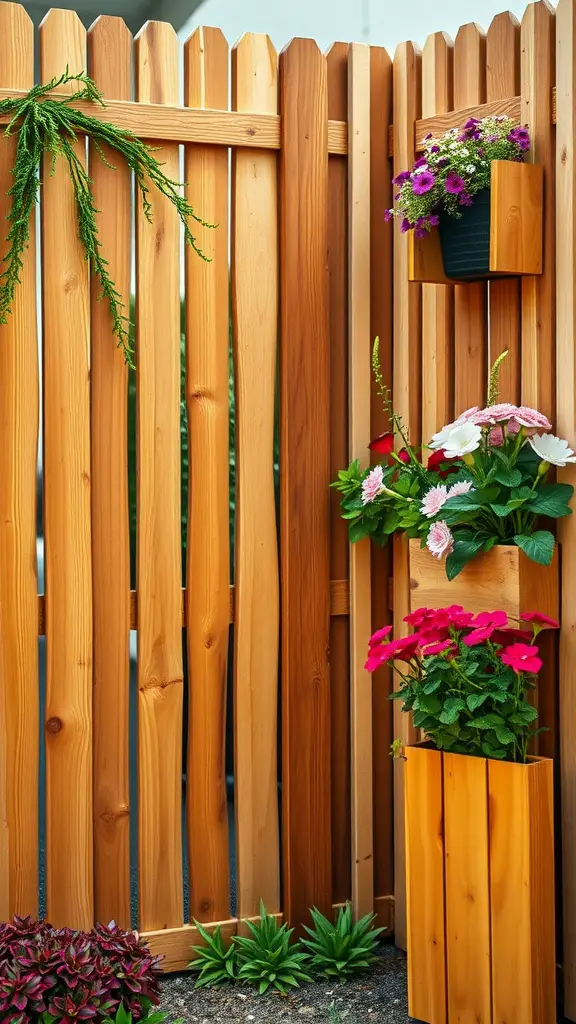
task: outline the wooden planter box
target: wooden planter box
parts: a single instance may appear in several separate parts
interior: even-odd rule
[[[512,161],[493,161],[491,165],[489,270],[464,280],[478,280],[502,276],[533,275],[542,274],[543,200],[543,169],[540,165],[516,163]],[[438,230],[434,230],[421,239],[416,238],[412,230],[409,234],[409,281],[447,284],[459,283],[458,279],[446,276],[442,256],[440,234]],[[465,217],[461,223],[462,230],[466,230]]]
[[[553,761],[534,758],[524,765],[440,752],[423,746],[406,747],[405,792],[409,1016],[429,1024],[551,1024],[556,1020],[554,886]]]
[[[419,540],[412,539],[409,543],[410,611],[420,607],[439,608],[457,604],[475,613],[500,609],[516,619],[523,611],[538,611],[559,620],[559,590],[558,549],[556,546],[551,566],[542,566],[532,561],[515,545],[497,545],[489,553],[480,555],[471,561],[453,581],[446,579],[445,561],[434,558],[427,549],[421,549]]]

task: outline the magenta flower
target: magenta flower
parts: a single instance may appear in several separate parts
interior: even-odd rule
[[[511,130],[507,137],[508,140],[516,144],[523,151],[527,151],[530,147],[530,138],[528,130],[525,126],[520,126]]]
[[[439,653],[448,652],[452,654],[457,653],[457,646],[453,641],[449,639],[444,640],[429,644],[423,647],[423,655],[426,657],[441,654]]]
[[[517,643],[499,652],[499,656],[503,663],[511,667],[516,673],[525,672],[532,674],[537,674],[540,670],[542,666],[542,662],[539,656],[538,658],[539,650],[537,646],[533,646],[520,643]]]
[[[445,180],[445,189],[448,193],[457,195],[464,191],[465,185],[464,180],[453,171],[450,171]]]
[[[400,227],[401,233],[405,233],[409,231],[413,226],[411,222],[405,217],[402,221]]]
[[[392,631],[393,627],[392,625],[387,625],[374,633],[371,637],[369,643],[370,648],[375,647],[383,642],[389,636]]]
[[[446,556],[452,552],[454,547],[454,538],[446,522],[441,520],[432,524],[427,539],[427,546],[433,557],[440,559]]]
[[[427,159],[424,157],[420,157],[420,158],[416,160],[413,166],[413,172],[419,168],[422,167],[426,167],[427,165]]]
[[[408,181],[409,181],[411,176],[409,171],[402,171],[392,179],[392,184],[400,187]]]
[[[527,612],[520,615],[521,620],[537,624],[541,628],[546,628],[559,629],[559,623],[552,618],[542,613],[536,612]]]
[[[492,625],[499,629],[506,628],[508,624],[508,616],[503,610],[496,610],[491,612],[483,612],[476,615],[472,622],[473,627],[483,627]]]
[[[472,630],[468,635],[463,638],[463,643],[469,647],[475,646],[482,643],[491,637],[496,628],[494,625],[488,625],[483,627]]]
[[[412,190],[415,195],[421,195],[429,192],[435,183],[435,175],[428,171],[422,171],[412,176]]]
[[[435,154],[439,152],[440,152],[440,147],[437,145],[431,146],[430,153]]]
[[[464,191],[459,194],[459,205],[468,207],[472,205],[472,197],[468,192]]]
[[[385,209],[384,212],[384,221],[387,222],[391,221],[393,217],[393,211],[389,209]]]
[[[425,607],[421,607],[403,618],[404,621],[418,629],[430,614],[434,614],[432,610]]]
[[[437,214],[433,214],[429,216],[428,221],[430,227],[437,227],[439,224],[439,217]]]

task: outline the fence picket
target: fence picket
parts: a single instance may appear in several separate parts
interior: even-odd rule
[[[436,431],[453,419],[454,405],[454,289],[450,286],[426,284],[422,286],[422,440],[427,443]],[[422,56],[422,117],[430,117],[453,109],[453,45],[451,39],[442,31],[428,37],[424,46]]]
[[[516,403],[520,402],[520,303],[521,287],[519,279],[492,280],[488,287],[489,311],[489,365],[504,351],[508,350],[508,355],[502,366],[500,374],[500,389],[502,400]],[[519,95],[520,88],[520,27],[516,18],[509,12],[504,12],[493,19],[489,27],[486,38],[486,98],[489,102]]]
[[[36,916],[38,907],[38,732],[39,728],[36,548],[36,469],[38,438],[38,362],[36,314],[35,224],[32,218],[30,244],[23,261],[22,278],[7,323],[0,327],[0,568],[0,816],[0,918],[5,919],[15,914]],[[23,7],[17,4],[0,4],[0,37],[4,40],[0,57],[0,88],[31,88],[34,75],[34,40],[32,23]],[[6,194],[13,183],[11,173],[16,151],[15,140],[2,139],[0,145],[0,257],[6,252],[5,234],[9,203]]]
[[[309,907],[315,905],[327,914],[331,907],[330,749],[329,602],[329,510],[330,446],[328,417],[321,414],[329,407],[330,391],[328,283],[326,269],[328,197],[327,80],[326,61],[312,40],[295,39],[280,54],[280,87],[282,126],[280,177],[281,356],[280,361],[282,638],[283,734],[283,854],[284,914],[294,924],[306,919]]]
[[[337,472],[348,463],[348,260],[347,159],[340,155],[330,155],[328,171],[329,206],[328,237],[329,308],[330,318],[330,424],[331,480],[336,479]],[[350,693],[349,619],[332,617],[330,628],[332,833],[340,838],[332,847],[332,868],[333,898],[335,902],[344,902],[351,898]],[[328,84],[328,117],[346,122],[348,106],[348,44],[335,42],[326,53]],[[347,525],[341,517],[340,494],[333,489],[330,498],[330,579],[349,579],[349,550]]]
[[[189,678],[188,759],[187,784],[188,846],[191,894],[190,915],[202,921],[226,919],[230,914],[228,826],[225,769],[225,733],[229,608],[229,437],[228,412],[229,326],[228,213],[228,151],[225,147],[187,146],[185,153],[185,176],[189,201],[208,222],[217,225],[213,230],[198,227],[197,239],[212,261],[204,263],[190,249],[186,254],[186,396],[189,430],[189,488],[187,560],[188,599],[186,616]],[[219,29],[197,29],[185,44],[185,104],[199,107],[228,109],[228,45]]]
[[[94,627],[94,874],[96,919],[105,922],[115,920],[122,927],[130,927],[130,823],[128,751],[129,707],[130,554],[129,545],[127,439],[127,366],[112,331],[109,310],[100,300],[100,283],[93,277],[91,295],[92,528]],[[107,167],[91,145],[89,156],[100,238],[113,280],[127,304],[130,291],[131,251],[131,183],[128,168],[107,151],[108,160],[116,168]],[[121,18],[100,16],[88,32],[88,72],[108,99],[131,99],[131,34]]]
[[[93,920],[92,767],[92,603],[90,505],[90,397],[89,292],[88,269],[78,237],[73,186],[62,160],[50,177],[50,160],[45,158],[42,215],[44,400],[44,513],[45,531],[47,672],[45,724],[46,740],[46,891],[48,919],[55,925],[89,929]],[[72,74],[86,68],[86,32],[76,12],[51,9],[40,27],[40,65],[42,82],[62,74],[67,66]]]
[[[234,669],[235,677],[235,803],[237,844],[238,916],[242,919],[258,914],[261,899],[270,914],[280,911],[277,728],[279,629],[278,549],[273,466],[278,307],[277,161],[276,153],[242,149],[233,154],[233,263],[232,272],[236,394],[236,589]],[[266,35],[245,34],[232,51],[232,109],[276,114],[278,107],[277,53]]]
[[[456,416],[473,405],[483,406],[486,392],[487,362],[487,288],[484,282],[454,286],[455,343],[455,410]],[[473,22],[459,28],[455,41],[454,56],[454,108],[459,109],[486,101],[486,71],[485,67],[486,41],[482,29]]]
[[[137,290],[136,298],[138,431],[137,562],[139,635],[138,650],[138,729],[139,909],[140,929],[145,931],[182,925],[183,918],[181,822],[182,818],[182,724],[183,678],[181,618],[180,475],[180,341],[179,226],[177,214],[170,202],[153,192],[153,223],[148,223],[139,204],[136,217]],[[149,21],[135,39],[136,96],[139,102],[178,103],[178,42],[171,25]],[[160,156],[166,173],[174,179],[180,178],[178,145],[163,145]]]

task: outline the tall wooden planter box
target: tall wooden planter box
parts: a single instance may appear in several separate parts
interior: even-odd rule
[[[543,566],[531,561],[516,545],[497,545],[489,553],[480,555],[469,563],[452,582],[446,578],[445,561],[434,558],[427,549],[421,549],[419,540],[412,539],[409,545],[410,597],[411,612],[419,607],[438,608],[460,603],[467,611],[477,613],[499,609],[516,618],[524,611],[538,611],[558,620],[559,612],[559,577],[557,547],[550,566]]]
[[[553,777],[552,760],[532,759],[524,765],[440,752],[422,745],[406,748],[405,793],[409,1015],[417,1020],[433,1024],[550,1024],[556,1021],[554,889]]]
[[[451,219],[453,226],[449,229],[451,240],[443,239],[446,246],[456,246],[457,264],[461,267],[462,275],[451,277],[446,273],[442,252],[441,232],[434,230],[419,240],[411,231],[408,236],[409,254],[409,281],[448,284],[506,276],[542,274],[543,202],[543,166],[509,161],[493,161],[491,165],[491,186],[483,203],[483,193],[479,193],[477,203],[468,209],[464,207],[462,220]],[[481,267],[476,265],[479,252],[485,245],[486,251]],[[464,236],[462,243],[454,240],[454,234]]]

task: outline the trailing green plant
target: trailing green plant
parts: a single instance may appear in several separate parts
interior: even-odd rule
[[[225,946],[221,931],[221,926],[217,926],[213,933],[208,932],[196,919],[194,923],[204,941],[204,945],[193,946],[193,950],[196,955],[189,965],[190,970],[198,974],[194,987],[218,987],[236,980],[237,974],[237,950],[233,943]]]
[[[253,937],[234,936],[233,942],[236,946],[239,966],[238,979],[257,987],[261,995],[272,987],[286,995],[289,988],[299,988],[301,982],[311,982],[311,977],[306,968],[308,955],[302,951],[300,943],[291,941],[293,930],[286,924],[279,926],[275,917],[268,915],[263,904],[260,904],[260,922],[246,922]]]
[[[301,942],[311,955],[310,970],[314,975],[328,979],[336,978],[343,983],[356,974],[367,971],[376,961],[375,952],[381,935],[386,929],[373,927],[376,915],[369,913],[354,923],[350,903],[344,908],[340,908],[336,922],[331,921],[315,908],[310,911],[313,923],[313,928],[305,926],[308,937]]]
[[[102,93],[86,73],[70,74],[67,67],[65,72],[45,85],[35,85],[24,97],[0,99],[0,114],[11,117],[4,134],[16,136],[16,155],[13,173],[14,182],[8,194],[12,202],[9,216],[8,249],[3,261],[4,269],[0,276],[0,323],[6,323],[21,276],[23,255],[29,243],[30,217],[38,201],[43,157],[49,158],[53,175],[58,158],[63,158],[67,164],[75,195],[79,237],[92,272],[99,277],[102,289],[101,296],[108,304],[114,333],[128,363],[133,366],[133,349],[130,338],[129,321],[124,311],[125,304],[110,275],[108,261],[103,254],[98,231],[96,207],[90,178],[81,153],[75,145],[80,135],[89,137],[104,163],[111,167],[102,147],[107,146],[126,162],[133,174],[146,220],[152,222],[152,205],[150,199],[151,184],[174,206],[184,227],[185,240],[201,258],[206,258],[198,246],[190,228],[191,220],[205,227],[211,227],[197,215],[183,193],[181,184],[167,177],[154,153],[154,148],[141,141],[134,134],[76,108],[77,102],[88,101],[100,107],[106,107]],[[69,95],[49,96],[51,91],[76,82],[79,87]]]

